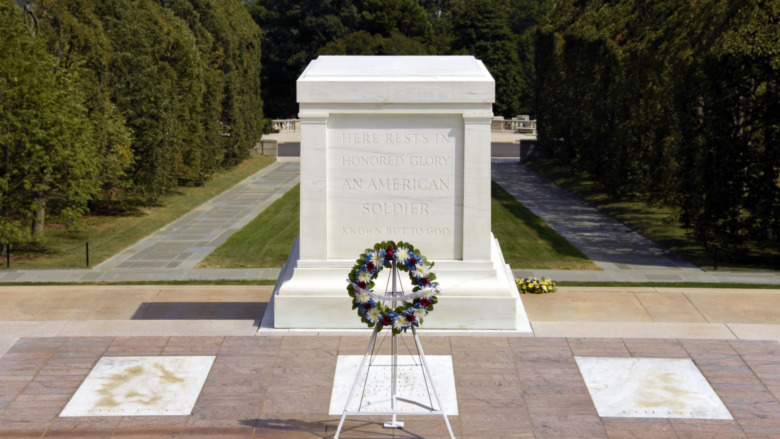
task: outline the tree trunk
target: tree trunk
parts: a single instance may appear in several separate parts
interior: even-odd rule
[[[45,200],[39,204],[39,208],[35,210],[35,215],[34,215],[31,229],[33,236],[39,236],[43,235],[45,223],[45,215],[46,211],[45,206]]]
[[[10,249],[10,245],[8,237],[8,233],[7,231],[3,233],[2,237],[0,237],[0,242],[4,243],[0,246],[0,256],[4,257],[8,254]]]

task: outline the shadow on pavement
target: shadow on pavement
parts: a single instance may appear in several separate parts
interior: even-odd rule
[[[245,320],[256,319],[265,312],[268,302],[145,302],[140,305],[131,318],[133,320]]]

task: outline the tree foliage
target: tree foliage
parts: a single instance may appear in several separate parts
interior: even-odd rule
[[[357,30],[358,10],[354,0],[256,0],[247,2],[247,7],[255,21],[263,30],[262,73],[264,112],[272,117],[280,118],[295,117],[297,113],[295,81],[311,60],[315,58],[321,48],[334,39],[341,38],[352,32]]]
[[[619,1],[559,2],[538,32],[536,52],[539,132],[542,150],[571,166],[573,172],[589,174],[616,196],[637,196],[677,208],[682,222],[698,240],[711,249],[721,247],[738,254],[748,240],[776,239],[780,214],[780,91],[777,86],[780,69],[780,2],[776,0],[744,1],[708,0],[695,2],[623,0]]]
[[[56,69],[56,60],[48,51],[42,40],[31,36],[21,19],[21,10],[9,1],[1,1],[0,6],[0,28],[4,30],[0,44],[0,244],[30,239],[33,229],[43,224],[43,216],[47,207],[55,209],[67,217],[79,216],[86,211],[86,204],[95,191],[94,179],[97,169],[92,159],[96,154],[91,127],[76,81],[62,70]]]
[[[533,112],[534,95],[533,90],[534,71],[532,39],[532,29],[551,6],[551,0],[329,0],[316,2],[292,0],[249,0],[246,5],[263,31],[263,74],[265,113],[272,117],[283,118],[296,116],[295,82],[309,62],[321,54],[380,55],[471,54],[482,60],[493,75],[497,84],[497,103],[494,109],[497,114],[512,116],[522,112]]]
[[[427,45],[433,44],[433,28],[423,7],[415,0],[364,0],[362,5],[359,23],[360,29],[374,35],[380,35],[384,37],[390,37],[394,35],[401,35]]]
[[[231,166],[243,160],[261,136],[262,102],[260,95],[260,31],[240,0],[57,0],[23,1],[1,0],[3,26],[0,93],[5,99],[0,103],[3,155],[0,206],[3,216],[0,234],[13,241],[29,240],[27,229],[41,232],[46,211],[73,222],[88,208],[99,209],[139,195],[148,203],[154,203],[162,193],[180,184],[202,184],[219,166]]]
[[[508,3],[502,0],[473,0],[456,9],[454,15],[454,38],[451,49],[456,53],[471,54],[482,60],[496,81],[496,101],[494,111],[497,115],[513,117],[521,112],[520,95],[524,85],[521,75],[517,38],[509,26],[510,9]]]
[[[424,55],[428,54],[428,49],[425,45],[418,41],[396,32],[392,32],[389,37],[378,35],[373,35],[365,31],[358,31],[349,34],[342,38],[332,41],[319,50],[319,54],[326,55]]]

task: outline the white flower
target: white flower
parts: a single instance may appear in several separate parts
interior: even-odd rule
[[[377,306],[368,311],[368,319],[372,321],[372,322],[376,322],[379,320],[380,316],[380,312]]]
[[[420,298],[424,298],[429,300],[433,299],[432,298],[435,294],[435,290],[431,288],[425,288],[423,289],[418,291]]]
[[[401,329],[408,323],[403,315],[399,315],[396,319],[393,324],[394,329]]]
[[[397,262],[401,264],[405,264],[406,262],[410,257],[409,250],[406,248],[399,248],[395,250],[394,255]]]
[[[427,311],[425,309],[421,308],[414,310],[414,314],[417,320],[421,319],[427,315]]]
[[[366,302],[371,298],[366,290],[362,290],[358,288],[355,292],[355,299],[358,303],[362,304]]]
[[[362,281],[368,283],[371,281],[371,275],[369,272],[365,271],[360,271],[358,274],[357,279],[358,277],[358,282]]]
[[[370,258],[370,262],[374,263],[375,267],[380,267],[382,266],[384,262],[383,258],[381,258],[378,252],[375,251],[371,253]]]
[[[418,264],[415,268],[414,273],[415,277],[419,278],[423,278],[427,276],[429,274],[430,270],[430,265],[424,264]]]

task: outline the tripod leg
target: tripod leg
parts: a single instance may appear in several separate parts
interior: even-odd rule
[[[424,373],[430,384],[440,411],[442,412],[443,417],[451,438],[455,439],[454,435],[445,410],[442,404],[429,370],[422,347],[414,326],[411,326],[414,340],[417,347],[419,356],[423,366]]]
[[[392,356],[391,359],[392,362],[391,367],[391,411],[394,412],[392,416],[392,420],[384,423],[384,428],[403,428],[404,422],[397,421],[397,416],[395,413],[397,409],[397,370],[398,364],[397,337],[399,335],[393,334],[392,338],[391,351]]]
[[[350,407],[351,403],[364,369],[369,358],[374,344],[379,331],[379,323],[377,323],[370,339],[368,346],[358,370],[356,377],[349,394],[335,434],[334,439],[338,439],[341,430],[349,407]]]
[[[403,422],[398,422],[396,414],[397,392],[397,340],[395,332],[392,336],[391,349],[391,363],[391,410],[393,413],[391,422],[384,422],[384,428],[403,428],[404,424]],[[393,259],[392,266],[392,270],[391,274],[392,278],[392,307],[395,308],[397,304],[395,296],[398,293],[396,280],[401,280],[398,271],[396,261]]]

